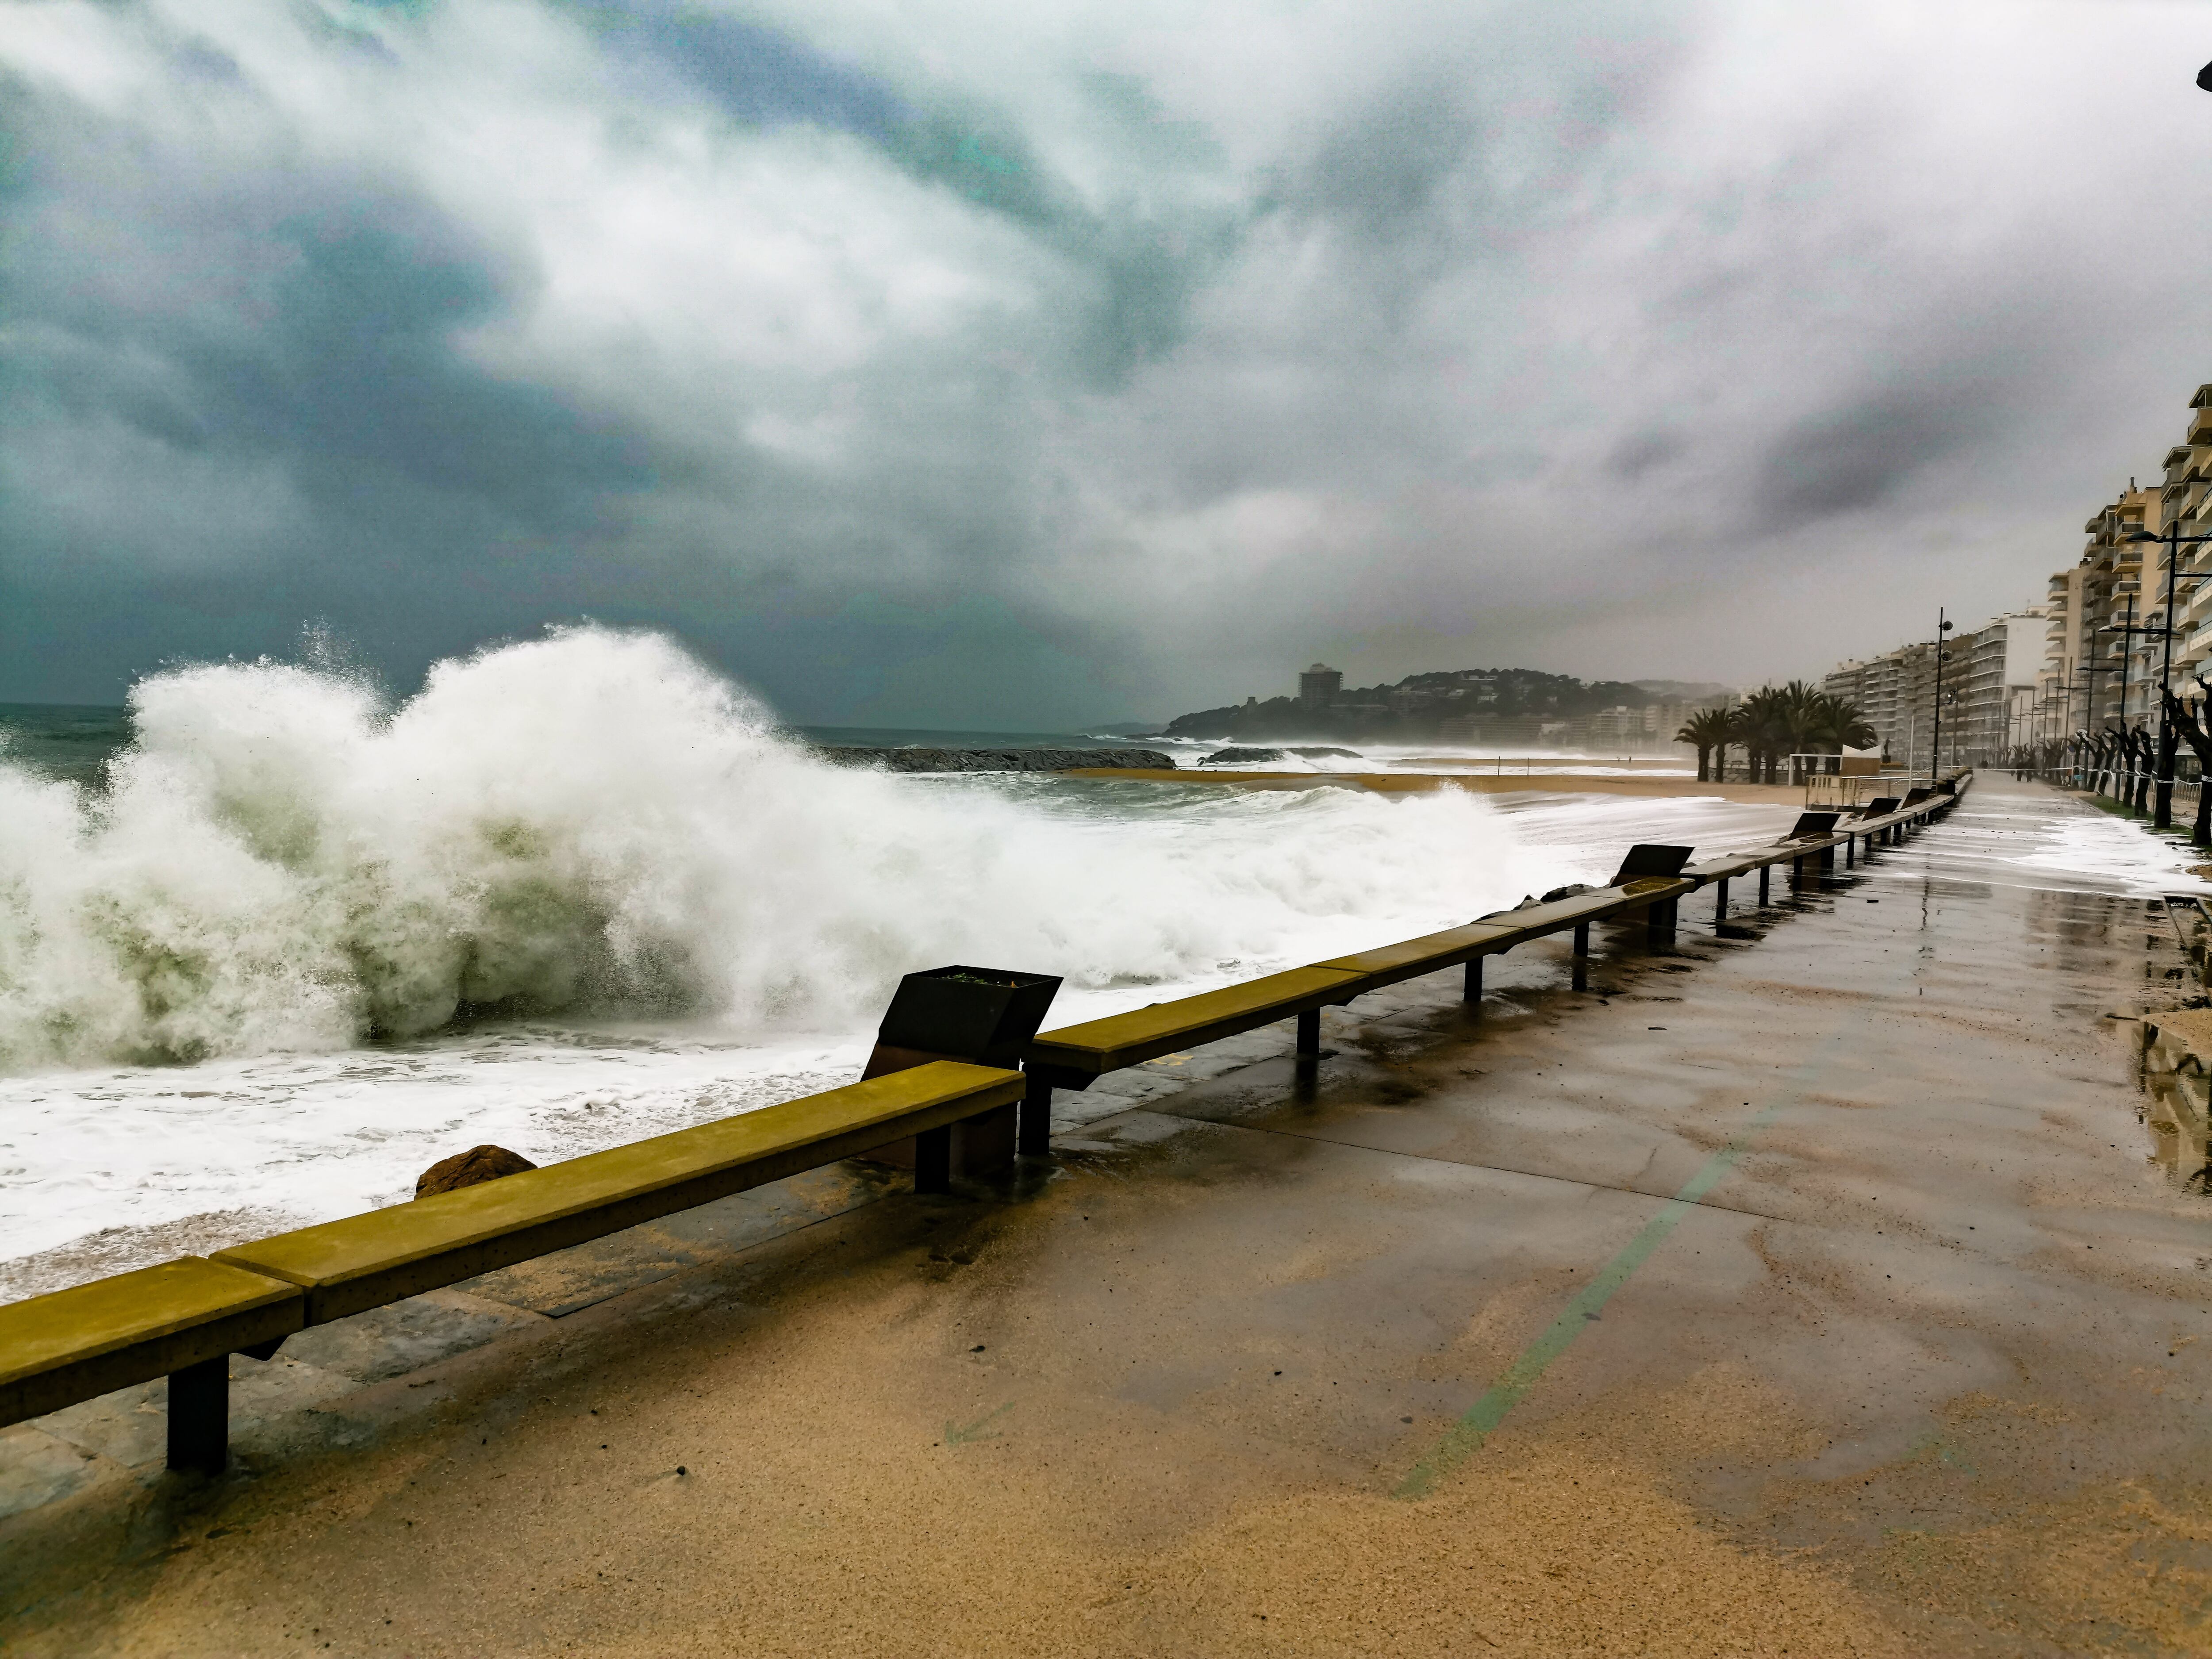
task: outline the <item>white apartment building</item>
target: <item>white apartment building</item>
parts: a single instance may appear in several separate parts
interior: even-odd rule
[[[2212,384],[2206,384],[2192,397],[2184,441],[2167,450],[2158,481],[2131,486],[2084,525],[2088,541],[2076,566],[2052,574],[2045,593],[2046,640],[2033,723],[2038,740],[2059,740],[2085,728],[2155,724],[2170,656],[2172,685],[2183,696],[2202,695],[2193,676],[2212,669],[2212,581],[2195,580],[2212,568],[2212,549],[2188,538],[2212,535]]]
[[[2046,646],[2045,618],[2040,607],[1998,617],[1975,631],[1953,633],[1940,667],[1941,721],[1939,740],[1937,660],[1934,641],[1912,642],[1872,659],[1840,664],[1823,682],[1823,690],[1854,703],[1877,733],[1885,758],[1913,771],[1924,771],[1938,758],[1945,767],[1995,763],[2014,744],[2031,741]]]

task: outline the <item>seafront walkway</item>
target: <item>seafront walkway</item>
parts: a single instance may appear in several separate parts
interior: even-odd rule
[[[2016,864],[2052,823],[2103,816],[2047,788],[1984,775],[1954,815],[1905,845],[1712,929],[1707,901],[1686,900],[1671,951],[1644,955],[1640,925],[1599,939],[1587,993],[1567,989],[1564,940],[1506,957],[1472,1017],[1449,974],[1324,1016],[1331,1060],[1299,1060],[1285,1028],[1163,1059],[1056,1102],[1056,1158],[993,1188],[916,1198],[887,1172],[842,1165],[297,1337],[269,1364],[236,1360],[235,1469],[215,1483],[161,1474],[158,1387],[0,1434],[0,1646],[11,1654],[1956,1654],[2197,1652],[2212,1640],[2212,1450],[2202,1427],[2212,1370],[2212,1200],[2173,1182],[2142,1115],[2140,1014],[2180,1000],[2184,959],[2163,917],[2112,880]]]

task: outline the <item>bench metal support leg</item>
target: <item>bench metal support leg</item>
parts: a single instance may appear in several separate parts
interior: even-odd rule
[[[222,1355],[169,1374],[167,1433],[167,1461],[168,1468],[215,1476],[228,1466],[228,1355]]]
[[[1318,1056],[1321,1048],[1319,1010],[1300,1012],[1297,1017],[1296,1053],[1301,1056]]]
[[[1845,864],[1847,868],[1855,866],[1856,860],[1856,836],[1848,836],[1846,842],[1846,854]]]
[[[1769,900],[1771,866],[1761,865],[1759,872],[1759,884],[1758,904],[1762,910],[1767,906]]]
[[[1048,1079],[1033,1072],[1028,1075],[1018,1125],[1018,1152],[1027,1155],[1045,1156],[1050,1152],[1052,1084]]]
[[[1572,988],[1577,991],[1586,990],[1588,984],[1587,970],[1589,939],[1589,925],[1583,921],[1574,927],[1572,936]]]
[[[917,1193],[940,1194],[951,1191],[951,1126],[948,1124],[916,1134],[914,1191]]]
[[[1483,957],[1477,956],[1468,959],[1464,967],[1464,1000],[1479,1007],[1484,994],[1483,984]]]
[[[1721,878],[1716,881],[1716,907],[1714,915],[1715,928],[1717,933],[1726,916],[1728,906],[1728,878]]]

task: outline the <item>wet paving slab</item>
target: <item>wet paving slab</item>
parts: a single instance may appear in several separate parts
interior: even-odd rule
[[[1283,1030],[1174,1057],[1057,1103],[1058,1159],[946,1198],[917,1199],[884,1170],[846,1165],[408,1304],[242,1378],[238,1474],[192,1487],[152,1467],[156,1401],[112,1399],[0,1436],[0,1579],[11,1651],[477,1652],[1428,1652],[2194,1653],[2212,1644],[2212,1443],[2205,1435],[2212,1216],[2190,1162],[2205,1134],[2203,1078],[2146,1037],[2147,1017],[2189,999],[2183,940],[2145,890],[2030,860],[2086,809],[2039,787],[1985,779],[1948,823],[1874,859],[1735,906],[1724,930],[1693,900],[1671,945],[1601,928],[1588,992],[1569,990],[1563,940],[1498,963],[1479,1012],[1445,975],[1328,1015],[1328,1059],[1299,1061]]]

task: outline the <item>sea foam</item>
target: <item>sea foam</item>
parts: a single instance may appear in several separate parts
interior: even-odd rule
[[[1468,915],[1577,872],[1558,852],[1527,848],[1487,802],[1454,792],[1397,801],[1341,790],[1268,794],[1172,788],[1170,805],[1140,785],[1103,785],[1097,811],[1049,805],[1017,785],[959,787],[830,766],[780,732],[769,709],[661,636],[585,627],[443,662],[396,708],[348,675],[272,663],[193,666],[147,678],[131,694],[137,738],[94,793],[0,763],[0,1069],[169,1062],[349,1048],[373,1036],[431,1034],[471,1009],[535,1015],[628,1011],[702,1016],[735,1033],[848,1030],[871,1024],[900,973],[951,960],[976,960],[1066,975],[1072,990],[1183,981],[1273,961],[1296,942],[1393,937],[1393,925]]]

